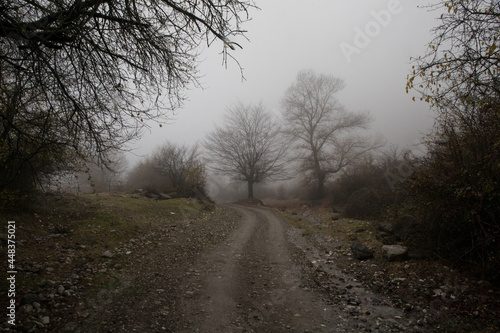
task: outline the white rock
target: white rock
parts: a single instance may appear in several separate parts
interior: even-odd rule
[[[382,248],[383,252],[384,250],[385,255],[389,261],[401,260],[404,259],[407,254],[408,250],[408,248],[400,245],[384,245]]]
[[[57,290],[59,294],[63,294],[65,290],[64,286],[60,285]]]
[[[23,312],[30,313],[34,310],[33,309],[32,305],[28,304],[24,304],[26,305],[21,306],[21,309]]]
[[[106,251],[100,256],[107,258],[112,258],[114,256],[113,253],[109,252],[111,251]]]

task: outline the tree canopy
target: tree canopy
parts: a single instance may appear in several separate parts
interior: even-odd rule
[[[336,173],[369,151],[380,145],[381,139],[372,140],[368,137],[355,134],[354,131],[366,128],[371,121],[371,117],[366,113],[357,113],[346,111],[335,96],[344,86],[344,81],[330,75],[318,74],[312,71],[302,71],[297,76],[296,82],[288,88],[282,102],[283,116],[285,120],[286,131],[296,146],[296,154],[301,163],[301,167],[308,180],[314,182],[316,186],[316,196],[320,197],[324,195],[324,188],[325,182],[329,176]]]
[[[464,102],[469,102],[475,98],[488,99],[492,96],[499,96],[500,90],[499,71],[500,61],[500,19],[500,5],[497,1],[475,0],[467,0],[463,1],[441,1],[430,8],[443,12],[440,17],[440,24],[433,29],[434,39],[429,43],[427,54],[413,59],[412,73],[408,75],[407,90],[415,89],[423,95],[419,99],[429,102],[433,105],[447,109],[451,105]]]
[[[278,179],[284,175],[286,170],[286,160],[284,159],[288,145],[281,136],[281,127],[271,114],[267,112],[262,105],[254,106],[245,106],[240,103],[228,109],[223,126],[216,128],[206,139],[204,147],[208,150],[211,164],[213,170],[229,176],[235,180],[247,182],[248,186],[248,197],[253,198],[253,185],[269,180]]]
[[[59,0],[39,1],[15,0],[0,2],[0,161],[8,173],[0,178],[0,189],[18,187],[20,174],[30,174],[34,180],[44,171],[65,167],[65,162],[96,156],[101,162],[105,162],[107,152],[138,136],[146,121],[151,119],[162,121],[168,117],[168,111],[179,107],[184,99],[183,89],[197,78],[195,65],[200,43],[223,42],[224,54],[238,46],[231,37],[244,34],[239,25],[247,16],[247,12],[253,5],[250,1],[140,0],[123,1],[109,0]]]

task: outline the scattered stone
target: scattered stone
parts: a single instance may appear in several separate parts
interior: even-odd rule
[[[158,196],[155,194],[148,192],[144,193],[143,195],[146,197],[151,199],[158,200]]]
[[[31,321],[26,321],[28,322],[25,322],[22,328],[23,333],[24,332],[27,332],[34,331],[36,328],[35,324]]]
[[[389,221],[385,221],[380,223],[378,228],[379,232],[377,238],[381,240],[384,245],[391,245],[396,243],[397,242],[397,238],[394,234],[394,224]]]
[[[169,194],[160,193],[158,196],[158,200],[167,200],[172,199],[172,196],[168,195]]]
[[[409,239],[411,235],[415,232],[415,228],[418,224],[418,220],[414,217],[410,215],[404,215],[395,222],[393,226],[393,232],[396,237],[400,240],[405,240]]]
[[[50,320],[49,316],[45,316],[41,318],[41,322],[43,325],[47,325],[50,324]]]
[[[445,295],[445,294],[442,289],[434,289],[433,291],[436,296],[441,296]]]
[[[396,261],[403,260],[407,257],[408,249],[407,247],[399,245],[385,245],[381,247],[386,257],[389,261]]]
[[[26,294],[22,297],[21,302],[20,304],[23,305],[27,304],[31,304],[35,302],[39,302],[40,298],[38,295],[29,293],[27,294]]]
[[[357,241],[354,241],[351,246],[351,250],[353,254],[354,257],[359,260],[364,260],[372,258],[374,254],[374,250],[369,249],[369,248]]]
[[[64,332],[73,332],[78,328],[78,324],[79,323],[71,321],[73,322],[68,322],[64,327],[63,333]]]
[[[108,250],[109,251],[105,251],[101,256],[101,257],[108,258],[113,258],[114,256],[114,254]]]
[[[28,304],[24,304],[26,305],[22,305],[20,308],[21,311],[26,313],[30,313],[34,310],[33,309],[32,305]]]
[[[388,221],[385,221],[380,223],[378,228],[379,230],[380,231],[388,234],[393,233],[394,229],[394,227],[393,223]]]
[[[349,299],[348,300],[348,304],[350,305],[357,306],[358,306],[362,303],[359,300],[355,299],[351,299],[353,298]]]
[[[64,286],[60,285],[57,290],[58,293],[62,295],[63,294],[65,290]]]
[[[386,221],[380,223],[378,228],[379,232],[378,237],[385,245],[390,245],[394,244],[399,241],[404,241],[410,239],[412,234],[415,233],[415,229],[418,224],[418,220],[414,217],[410,215],[404,215],[394,222]]]
[[[85,311],[77,312],[77,313],[79,317],[86,318],[90,315],[90,312],[87,310],[83,310]]]

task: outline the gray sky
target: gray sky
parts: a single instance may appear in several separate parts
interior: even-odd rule
[[[430,30],[437,25],[438,13],[416,7],[429,5],[429,1],[389,0],[261,0],[256,2],[260,9],[250,11],[251,20],[243,25],[249,40],[237,40],[244,48],[233,52],[243,69],[246,80],[242,81],[239,66],[230,60],[226,69],[222,64],[221,43],[215,43],[202,51],[199,67],[203,89],[197,88],[186,91],[188,100],[169,125],[163,126],[153,125],[151,132],[146,131],[142,139],[132,144],[133,153],[139,155],[147,154],[158,144],[167,140],[180,143],[192,143],[202,139],[220,122],[227,107],[239,101],[245,104],[262,102],[268,109],[280,115],[280,103],[286,89],[293,83],[298,72],[304,69],[312,69],[319,73],[330,74],[345,80],[346,87],[338,96],[341,103],[350,111],[369,111],[375,119],[371,130],[383,134],[389,143],[405,146],[417,142],[433,123],[432,115],[427,104],[410,100],[415,93],[405,94],[406,77],[411,68],[410,57],[424,54],[427,45],[431,40]],[[131,157],[134,164],[138,157]]]

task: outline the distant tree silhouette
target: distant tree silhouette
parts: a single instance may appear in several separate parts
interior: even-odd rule
[[[284,159],[288,145],[281,135],[281,127],[271,114],[267,112],[262,105],[256,106],[238,104],[228,109],[223,125],[215,129],[206,139],[204,145],[208,152],[211,168],[215,171],[228,176],[235,180],[247,182],[248,186],[248,197],[252,198],[254,194],[253,190],[254,184],[264,182],[268,180],[282,178],[286,172],[286,160]]]
[[[367,128],[372,119],[368,113],[355,113],[346,111],[336,98],[336,94],[344,87],[343,80],[327,75],[319,75],[311,71],[302,71],[298,75],[295,83],[286,91],[282,104],[286,132],[295,145],[294,151],[301,164],[301,169],[309,181],[316,183],[316,197],[323,197],[325,183],[329,176],[338,172],[358,159],[368,152],[382,145],[382,139],[358,135],[353,133],[355,130]]]

